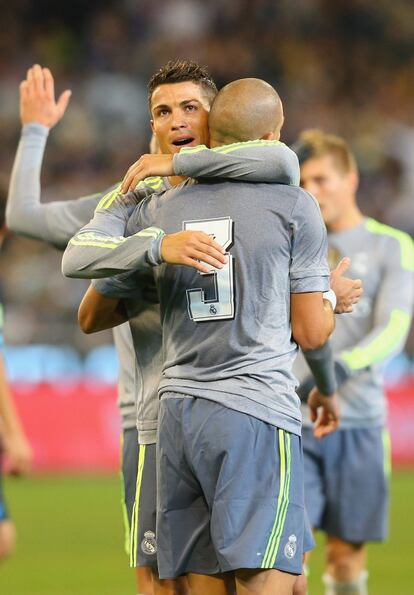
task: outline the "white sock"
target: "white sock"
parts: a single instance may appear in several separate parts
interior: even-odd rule
[[[325,574],[322,579],[325,586],[325,595],[368,595],[367,584],[368,574],[367,570],[363,570],[358,578],[352,581],[336,581],[332,576]]]

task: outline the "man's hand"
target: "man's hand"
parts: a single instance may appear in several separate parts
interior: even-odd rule
[[[225,251],[220,244],[215,241],[213,237],[201,231],[184,231],[165,235],[162,240],[161,249],[161,255],[164,261],[170,264],[191,266],[201,272],[206,273],[212,272],[212,266],[216,269],[221,269],[227,262]]]
[[[173,155],[155,154],[145,154],[138,159],[128,170],[121,185],[121,192],[126,193],[135,189],[138,183],[148,177],[153,176],[169,176],[174,174],[173,167]]]
[[[38,123],[50,128],[56,125],[63,116],[70,101],[71,91],[67,90],[62,93],[57,101],[55,101],[54,80],[49,68],[41,68],[41,65],[36,64],[27,71],[27,78],[20,85],[20,116],[22,125],[30,123]]]
[[[25,436],[18,433],[14,433],[11,435],[6,435],[2,436],[2,445],[5,456],[5,468],[9,474],[18,476],[26,474],[30,471],[32,462],[33,454],[30,445]]]
[[[338,400],[336,394],[329,396],[322,395],[316,387],[314,387],[309,394],[308,405],[310,408],[311,419],[314,424],[313,432],[315,437],[321,438],[331,433],[337,429],[340,417]]]
[[[362,282],[360,279],[350,279],[343,276],[343,275],[350,266],[350,259],[345,256],[340,262],[335,269],[331,271],[330,282],[331,287],[336,294],[337,302],[335,310],[335,314],[348,313],[353,311],[353,307],[359,300],[363,293]]]

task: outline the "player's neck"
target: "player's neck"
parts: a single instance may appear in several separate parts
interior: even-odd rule
[[[185,176],[169,176],[169,181],[172,186],[175,186],[183,182],[188,178]]]
[[[360,224],[364,218],[363,214],[361,212],[356,205],[354,205],[345,211],[335,222],[328,226],[329,231],[333,233],[338,232],[344,231],[352,228]]]

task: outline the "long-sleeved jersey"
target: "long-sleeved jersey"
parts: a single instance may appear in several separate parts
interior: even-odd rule
[[[116,219],[118,215],[116,206],[123,203],[118,200],[118,184],[103,192],[65,202],[59,201],[41,204],[40,172],[49,129],[39,124],[27,124],[23,129],[13,169],[6,214],[8,227],[19,234],[47,242],[63,250],[70,238],[91,219],[97,206],[110,218],[114,210]],[[248,179],[249,175],[262,175],[265,181],[272,181],[272,175],[287,183],[297,184],[299,172],[296,157],[284,144],[273,145],[271,151],[267,150],[265,142],[256,149],[255,155],[239,147],[221,155],[204,147],[193,154],[189,148],[185,153],[174,156],[174,164],[181,175],[232,176]],[[114,339],[120,362],[118,398],[124,430],[136,425],[136,402],[141,403],[138,417],[144,442],[153,442],[155,438],[154,408],[141,399],[143,379],[133,346],[129,324],[114,328]],[[156,177],[146,180],[134,194],[134,202],[121,210],[128,215],[129,209],[145,196],[170,187],[169,180]],[[160,335],[160,328],[154,312],[158,307],[149,301],[148,325],[144,320],[145,332],[152,333],[156,340]],[[118,228],[118,233],[123,236],[125,219]],[[147,352],[141,359],[147,360]],[[265,158],[260,150],[267,152]],[[145,343],[152,346],[152,340]]]
[[[334,355],[340,366],[344,379],[338,390],[341,409],[341,428],[382,426],[386,421],[386,402],[382,379],[382,367],[385,362],[402,350],[409,330],[414,304],[414,246],[411,238],[405,233],[368,218],[346,231],[328,234],[328,238],[332,265],[336,265],[343,256],[349,256],[352,262],[347,274],[351,277],[363,279],[364,294],[352,313],[336,317],[336,327],[331,339]],[[294,371],[300,381],[304,381],[310,373],[301,353],[294,366]],[[304,423],[310,424],[307,407],[303,407]]]
[[[94,219],[71,240],[65,253],[63,263],[63,272],[72,276],[98,278],[124,271],[141,270],[151,270],[152,266],[159,262],[159,246],[163,231],[156,227],[148,227],[126,238],[122,237],[128,216],[129,205],[138,202],[134,193],[130,193],[124,200],[103,201],[95,214]],[[224,176],[223,169],[217,170],[217,155],[224,156],[229,170],[226,175],[234,174],[244,179],[250,175],[256,180],[262,175],[267,183],[274,177],[276,182],[278,177],[295,185],[298,180],[298,165],[295,155],[281,143],[257,141],[229,146],[225,154],[216,150],[210,151],[215,173]],[[152,368],[140,365],[140,360],[148,361],[148,354],[141,355],[142,346],[142,326],[145,321],[142,311],[139,317],[131,315],[129,308],[135,301],[130,299],[126,303],[130,320],[131,330],[136,348],[142,386],[152,389],[152,393],[145,390],[145,394],[138,404],[137,412],[138,420],[137,424],[140,435],[148,434],[145,429],[154,426],[158,409],[157,386],[161,375],[162,359],[158,351],[152,359]],[[197,174],[202,170],[198,156],[207,156],[208,151],[204,146],[193,149],[189,149],[182,153],[186,171],[192,158],[197,165]],[[242,173],[242,155],[247,155],[245,173]],[[153,326],[154,335],[157,331],[161,347],[161,328],[158,322],[158,330]],[[174,156],[175,172],[179,161],[181,154]],[[161,178],[153,178],[151,182],[155,185],[160,184]],[[154,364],[157,360],[159,366],[157,375],[154,372]],[[282,152],[288,154],[285,159],[280,158]],[[188,180],[183,186],[192,185],[192,181]],[[155,306],[151,306],[151,317]],[[204,176],[207,169],[202,169]],[[237,166],[231,164],[232,159]],[[234,184],[237,192],[238,184]]]
[[[160,196],[151,197],[140,204],[130,219],[131,232],[156,224],[170,233],[185,229],[200,229],[214,236],[229,252],[228,263],[220,270],[201,275],[190,267],[163,265],[155,268],[154,273],[159,291],[163,332],[163,372],[159,393],[173,392],[212,400],[297,434],[301,431],[299,400],[295,393],[296,382],[291,369],[298,349],[292,338],[290,322],[290,293],[323,292],[329,288],[326,230],[316,201],[302,189],[285,185],[220,182],[175,188]],[[106,279],[98,285],[103,294],[113,297],[141,286],[135,273],[127,279]]]

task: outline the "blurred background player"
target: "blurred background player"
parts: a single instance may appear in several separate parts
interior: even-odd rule
[[[303,440],[305,471],[305,500],[312,527],[325,531],[327,537],[325,574],[323,578],[326,595],[344,593],[363,595],[367,593],[367,555],[366,542],[384,540],[387,533],[388,507],[388,477],[390,470],[390,446],[386,423],[386,403],[381,372],[384,362],[402,350],[410,327],[414,298],[414,249],[412,239],[407,234],[363,216],[357,205],[358,172],[355,159],[344,140],[318,130],[309,130],[302,133],[294,147],[301,165],[301,185],[317,198],[328,230],[330,263],[333,267],[345,254],[351,258],[349,274],[363,279],[364,295],[351,314],[337,318],[336,327],[330,341],[333,347],[341,410],[341,424],[337,432],[319,441],[312,434],[307,407],[303,407]],[[303,358],[299,356],[295,366],[295,373],[301,381],[301,398],[305,399],[313,383]]]
[[[13,475],[19,475],[27,473],[30,469],[32,458],[32,451],[19,418],[7,381],[5,366],[2,355],[3,343],[3,309],[0,301],[0,562],[12,554],[15,547],[16,535],[14,523],[9,516],[2,487],[2,475],[3,470]],[[4,211],[5,201],[1,195],[0,206],[0,250],[6,231],[4,220]]]

